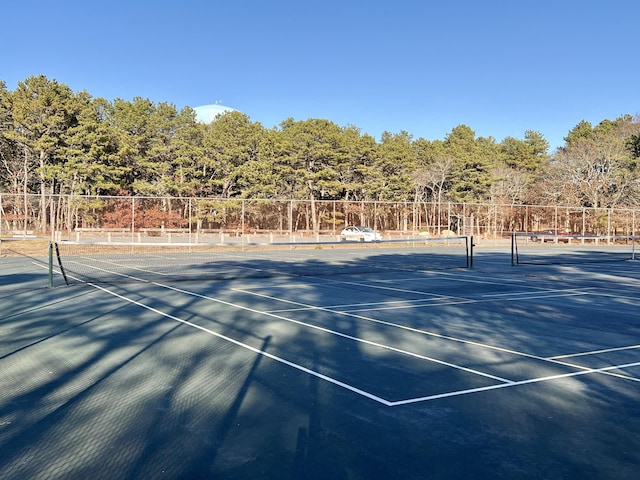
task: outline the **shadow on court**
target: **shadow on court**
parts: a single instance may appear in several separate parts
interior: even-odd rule
[[[15,290],[30,290],[48,287],[49,283],[48,266],[47,258],[22,256],[3,256],[0,256],[0,295],[6,295]]]
[[[473,270],[417,270],[393,265],[393,255],[384,253],[379,270],[369,269],[370,258],[324,263],[325,276],[287,274],[288,263],[261,259],[255,266],[286,275],[213,282],[179,282],[163,286],[135,282],[14,290],[18,282],[39,282],[36,273],[4,273],[0,288],[0,465],[3,478],[96,479],[172,478],[191,479],[439,479],[466,478],[633,479],[640,466],[640,365],[638,313],[639,263],[510,267],[508,252],[480,251]],[[376,400],[394,401],[445,394],[450,396],[390,406]]]

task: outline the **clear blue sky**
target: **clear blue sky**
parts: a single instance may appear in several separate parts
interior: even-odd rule
[[[137,96],[174,104],[178,108],[220,102],[243,112],[269,129],[285,119],[326,118],[341,126],[354,125],[379,139],[382,132],[408,131],[414,138],[443,139],[458,124],[468,125],[480,136],[523,138],[526,129],[541,132],[554,148],[562,144],[567,132],[583,119],[594,124],[626,114],[640,114],[640,74],[638,28],[639,0],[438,0],[194,0],[172,1],[152,0],[70,1],[2,0],[0,77],[11,91],[29,76],[43,74],[77,91],[85,90],[95,97],[131,99]]]

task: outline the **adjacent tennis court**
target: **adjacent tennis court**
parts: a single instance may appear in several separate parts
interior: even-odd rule
[[[579,245],[536,245],[537,255],[554,261],[513,265],[510,245],[478,244],[471,263],[468,241],[449,239],[448,243],[260,248],[187,251],[105,246],[52,248],[53,266],[48,255],[0,258],[0,470],[5,478],[223,478],[227,479],[530,478],[636,478],[640,463],[640,323],[640,261],[563,262]]]

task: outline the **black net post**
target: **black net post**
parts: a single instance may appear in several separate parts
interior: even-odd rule
[[[53,286],[53,242],[50,241],[48,247],[48,288],[52,288]]]
[[[66,285],[70,285],[64,268],[61,259],[59,247],[58,243],[55,243],[55,246],[56,256],[60,270]]]

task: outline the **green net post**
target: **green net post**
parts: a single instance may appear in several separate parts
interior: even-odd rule
[[[53,287],[53,242],[49,242],[48,253],[48,287],[51,288]]]

